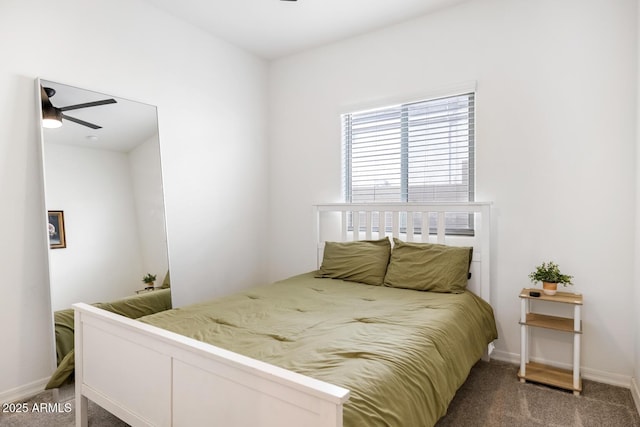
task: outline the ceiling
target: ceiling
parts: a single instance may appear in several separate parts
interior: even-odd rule
[[[302,0],[292,1],[270,0],[145,0],[150,4],[262,58],[274,59],[399,23],[467,0]],[[54,106],[60,107],[110,98],[116,99],[118,103],[68,111],[68,115],[102,126],[102,129],[94,130],[69,121],[63,121],[63,126],[57,129],[43,129],[46,143],[58,143],[128,152],[139,143],[157,134],[157,120],[155,107],[128,100],[43,80],[43,85],[54,88],[58,92],[50,99]]]
[[[156,107],[146,104],[57,83],[45,80],[41,80],[42,87],[50,87],[56,90],[56,94],[50,98],[52,104],[57,108],[112,98],[116,100],[116,104],[111,104],[66,111],[65,114],[103,127],[95,130],[64,119],[61,127],[54,129],[43,128],[43,132],[45,143],[55,143],[124,152],[128,152],[141,143],[158,134]]]
[[[468,0],[302,0],[292,1],[270,0],[147,0],[146,1],[237,46],[266,59],[274,59],[292,54],[300,51],[361,34],[388,26]]]

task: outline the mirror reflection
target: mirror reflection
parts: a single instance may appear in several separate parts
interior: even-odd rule
[[[42,108],[45,201],[49,213],[51,302],[54,311],[66,309],[76,302],[105,303],[129,296],[153,291],[162,286],[169,271],[166,239],[164,203],[156,107],[46,80],[40,80]],[[146,275],[155,276],[156,280],[143,282]],[[65,245],[59,244],[63,234]]]

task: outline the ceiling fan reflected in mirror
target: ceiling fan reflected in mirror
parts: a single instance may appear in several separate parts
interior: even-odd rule
[[[94,129],[100,129],[103,127],[64,114],[65,111],[87,108],[103,105],[117,103],[116,99],[106,99],[98,101],[72,105],[63,107],[55,107],[51,102],[50,98],[54,96],[56,92],[55,89],[41,86],[42,113],[43,115],[43,127],[50,128],[57,128],[62,126],[62,121],[63,119]]]

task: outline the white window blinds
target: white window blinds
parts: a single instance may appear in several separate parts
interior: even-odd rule
[[[346,202],[427,202],[474,201],[474,92],[464,94],[398,105],[374,110],[352,113],[342,115],[344,158],[344,194]]]

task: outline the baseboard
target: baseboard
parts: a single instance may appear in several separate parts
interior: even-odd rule
[[[631,389],[632,385],[632,377],[630,376],[582,367],[581,370],[581,374],[582,378],[602,383]],[[494,359],[519,365],[520,363],[520,354],[512,353],[496,349],[492,354],[492,358]],[[561,363],[539,358],[531,358],[532,361],[545,364],[564,369],[571,370],[572,366],[569,364]],[[636,401],[636,406],[640,407],[638,404],[640,401]]]
[[[4,403],[17,402],[31,397],[43,391],[49,379],[48,377],[47,377],[19,387],[12,389],[6,391],[0,392],[0,403]]]
[[[636,378],[632,378],[631,381],[631,388],[630,388],[633,399],[635,403],[636,408],[639,414],[640,414],[640,390],[637,383]]]

